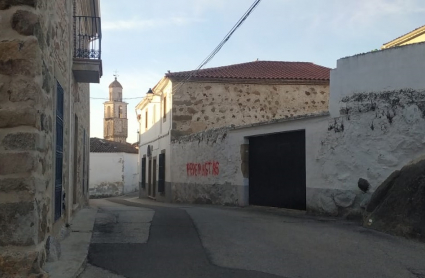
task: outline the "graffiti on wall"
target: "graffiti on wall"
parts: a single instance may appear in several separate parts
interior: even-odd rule
[[[190,176],[215,176],[219,175],[219,162],[215,161],[207,161],[209,162],[199,163],[187,163],[187,175]]]

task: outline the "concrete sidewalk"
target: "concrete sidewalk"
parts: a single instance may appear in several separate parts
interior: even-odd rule
[[[86,207],[77,212],[74,218],[71,222],[71,231],[70,235],[61,241],[61,256],[59,260],[55,262],[45,263],[44,270],[47,271],[52,278],[75,278],[82,272],[85,266],[94,225],[96,215],[98,210],[97,207]]]

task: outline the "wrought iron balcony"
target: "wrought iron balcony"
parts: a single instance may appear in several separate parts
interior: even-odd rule
[[[74,16],[74,61],[73,68],[74,76],[77,82],[88,83],[99,83],[102,75],[101,46],[102,33],[101,32],[101,17],[85,16]]]
[[[75,36],[75,45],[74,58],[89,59],[101,59],[101,41],[102,37],[101,30],[101,17],[79,16],[74,16]]]

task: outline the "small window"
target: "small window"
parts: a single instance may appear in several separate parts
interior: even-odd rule
[[[148,111],[146,108],[145,117],[145,127],[147,130],[148,126]]]
[[[153,108],[153,114],[152,121],[152,125],[154,125],[156,120],[156,105],[154,105]]]
[[[124,118],[123,115],[123,107],[121,106],[119,106],[119,118]]]
[[[107,118],[110,118],[111,116],[111,108],[109,105],[107,108]]]
[[[167,107],[167,102],[166,95],[163,99],[163,122],[166,122],[167,110],[166,111]]]

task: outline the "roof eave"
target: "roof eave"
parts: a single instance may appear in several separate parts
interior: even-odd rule
[[[408,41],[413,38],[421,35],[425,33],[425,26],[423,26],[410,32],[404,35],[393,40],[382,45],[381,49],[384,49],[396,46]]]
[[[277,79],[267,78],[269,79],[261,78],[263,79],[257,78],[218,78],[198,77],[194,77],[189,80],[186,80],[186,82],[191,82],[195,83],[197,82],[202,83],[206,82],[211,83],[226,83],[239,84],[237,83],[244,84],[318,84],[329,83],[331,79]],[[180,82],[186,79],[183,77],[169,77],[173,82],[175,81]]]

